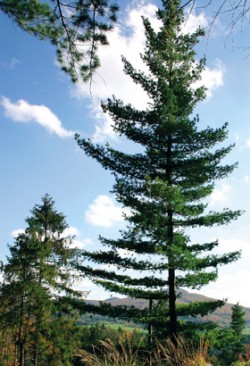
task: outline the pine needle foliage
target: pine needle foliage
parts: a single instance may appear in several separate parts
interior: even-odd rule
[[[135,298],[141,298],[149,300],[149,307],[144,311],[133,312],[133,318],[138,321],[161,327],[175,339],[181,328],[178,318],[184,316],[206,315],[224,302],[193,303],[177,306],[177,290],[184,286],[195,290],[217,279],[217,268],[239,259],[240,252],[231,252],[220,255],[213,253],[219,242],[192,243],[186,231],[191,228],[208,228],[218,225],[225,225],[238,218],[241,212],[225,209],[220,212],[208,210],[207,202],[217,180],[227,177],[235,168],[237,164],[223,164],[223,159],[232,151],[233,145],[225,146],[228,124],[218,128],[199,128],[199,117],[194,114],[195,105],[205,98],[206,87],[195,87],[205,66],[205,58],[197,62],[194,49],[204,32],[200,28],[194,34],[187,34],[182,31],[184,16],[179,0],[162,1],[162,7],[156,12],[162,28],[156,32],[147,18],[143,18],[146,37],[146,47],[141,57],[149,72],[137,71],[127,59],[123,56],[124,72],[147,93],[150,101],[144,110],[139,110],[115,97],[102,104],[103,111],[109,114],[113,120],[113,128],[118,134],[139,145],[138,153],[121,152],[108,144],[102,146],[76,135],[78,144],[88,156],[92,157],[115,176],[113,191],[119,203],[130,210],[130,214],[125,215],[127,226],[117,240],[99,237],[104,249],[94,252],[84,251],[84,258],[91,262],[81,266],[83,272],[106,290]],[[110,315],[119,316],[119,310],[110,308]],[[107,266],[115,266],[116,270],[109,270]],[[102,269],[96,267],[92,264],[102,265]],[[121,309],[120,316],[124,316],[124,309]],[[128,309],[127,316],[131,315]]]
[[[0,3],[0,12],[4,13],[24,31],[29,33],[42,40],[47,39],[56,47],[57,55],[57,59],[63,71],[67,72],[73,82],[80,80],[86,81],[91,80],[95,71],[100,65],[100,61],[97,52],[98,46],[108,44],[107,34],[112,30],[117,17],[118,7],[117,3],[110,0],[82,0],[64,1],[58,0],[54,1],[24,0],[2,0]]]
[[[9,246],[10,252],[7,262],[3,267],[3,282],[0,288],[0,300],[1,304],[0,319],[1,330],[5,330],[5,345],[6,349],[12,344],[15,348],[5,353],[5,357],[11,357],[16,361],[12,364],[23,366],[28,365],[47,365],[49,357],[58,352],[61,357],[57,364],[63,359],[63,365],[68,365],[73,352],[71,345],[75,344],[73,332],[76,332],[75,317],[70,315],[65,319],[65,311],[60,310],[68,297],[73,298],[79,298],[82,294],[72,288],[73,282],[72,272],[80,250],[71,247],[73,236],[63,235],[68,226],[64,215],[55,209],[53,200],[47,193],[42,199],[42,204],[35,205],[31,212],[31,216],[26,219],[28,225],[25,232],[18,235],[13,245]],[[71,334],[71,344],[66,347],[64,345],[66,334]]]

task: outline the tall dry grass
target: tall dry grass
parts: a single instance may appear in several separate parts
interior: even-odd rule
[[[174,341],[168,338],[165,343],[159,343],[153,357],[154,365],[161,366],[206,366],[210,365],[207,360],[208,360],[208,350],[209,344],[201,337],[199,346],[194,346],[194,344],[186,341],[183,337],[179,337]]]
[[[118,337],[117,345],[113,340],[100,341],[101,347],[93,347],[93,353],[90,353],[84,350],[79,350],[77,356],[84,366],[132,366],[143,365],[138,363],[139,355],[138,355],[143,337],[142,337],[138,344],[138,335],[136,331],[132,332],[126,331]]]
[[[164,343],[159,343],[154,352],[150,353],[146,351],[141,352],[141,346],[143,339],[138,343],[138,334],[135,332],[125,332],[119,336],[117,343],[111,340],[100,341],[101,347],[93,347],[93,354],[84,350],[79,350],[77,356],[83,366],[149,366],[206,366],[210,365],[207,360],[208,358],[208,343],[201,338],[199,346],[195,347],[192,343],[188,343],[184,338],[178,337],[174,342],[169,339]]]

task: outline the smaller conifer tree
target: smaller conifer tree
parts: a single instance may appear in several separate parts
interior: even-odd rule
[[[53,200],[48,194],[42,198],[42,204],[34,206],[31,216],[26,219],[28,226],[24,233],[18,235],[13,245],[9,246],[10,254],[3,269],[3,283],[0,289],[0,298],[3,305],[1,309],[0,322],[12,336],[12,341],[16,347],[15,358],[20,366],[26,365],[29,359],[34,360],[30,364],[47,365],[46,355],[52,347],[54,341],[49,339],[51,331],[52,314],[57,312],[55,307],[57,303],[62,306],[58,300],[60,295],[77,297],[81,294],[72,289],[72,271],[79,256],[79,250],[71,246],[73,237],[64,235],[67,225],[64,215],[55,209]],[[57,341],[55,334],[54,342]]]
[[[236,359],[238,358],[240,354],[244,353],[245,346],[244,345],[245,336],[243,332],[246,326],[245,313],[245,312],[238,302],[237,304],[233,305],[232,308],[231,324],[231,328],[233,332],[233,340],[231,345],[233,354]]]

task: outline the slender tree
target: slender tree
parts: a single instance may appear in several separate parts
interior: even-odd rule
[[[231,347],[233,352],[234,358],[238,359],[237,358],[240,354],[244,353],[244,351],[245,347],[243,343],[246,338],[244,334],[243,333],[246,326],[245,313],[244,309],[238,303],[232,306],[231,327],[231,328],[233,332],[233,342],[231,343]]]
[[[239,256],[239,252],[227,253],[219,256],[211,251],[218,246],[218,241],[200,244],[192,243],[186,232],[188,228],[199,228],[227,224],[239,216],[241,212],[225,209],[221,212],[208,211],[206,201],[213,190],[216,180],[225,178],[237,165],[222,165],[222,160],[231,150],[233,146],[216,146],[227,138],[227,123],[218,129],[207,128],[202,130],[198,128],[199,118],[193,115],[196,104],[205,98],[205,87],[194,88],[195,83],[200,80],[205,61],[196,62],[194,47],[203,33],[200,29],[193,34],[182,33],[183,13],[179,0],[162,1],[162,7],[156,14],[162,25],[159,31],[154,30],[148,19],[143,19],[146,36],[146,47],[142,59],[149,69],[147,73],[135,69],[127,59],[123,58],[125,72],[149,95],[150,102],[145,110],[137,110],[131,105],[126,105],[114,97],[102,105],[104,112],[111,114],[114,130],[140,146],[140,152],[133,154],[116,150],[109,145],[103,146],[96,145],[76,134],[76,140],[85,153],[98,161],[104,168],[109,170],[114,174],[116,182],[113,189],[118,202],[131,210],[126,216],[128,226],[117,240],[100,237],[101,243],[108,248],[95,252],[84,252],[85,258],[97,264],[117,266],[117,271],[100,268],[93,268],[92,264],[82,266],[82,270],[106,290],[134,297],[157,301],[157,306],[149,312],[140,312],[139,319],[156,325],[165,323],[173,339],[180,330],[178,317],[204,315],[218,307],[223,302],[192,303],[188,305],[177,305],[177,290],[183,286],[195,289],[217,279],[217,267],[236,260]],[[127,310],[128,317],[133,315]],[[119,315],[118,308],[114,315]],[[118,269],[129,272],[125,274]]]
[[[1,324],[12,331],[12,342],[16,345],[15,362],[22,366],[27,365],[47,365],[46,357],[49,353],[56,338],[50,339],[51,324],[54,320],[53,314],[57,312],[56,308],[60,305],[59,297],[64,296],[77,297],[81,294],[72,289],[72,271],[79,255],[78,249],[71,247],[73,237],[64,234],[68,226],[64,215],[56,211],[53,200],[48,194],[42,198],[42,205],[36,205],[31,212],[32,214],[26,221],[28,226],[24,234],[19,234],[15,241],[14,245],[10,246],[10,253],[3,271],[4,279],[0,295],[2,305],[0,319]]]
[[[238,303],[234,305],[233,304],[232,308],[231,327],[236,336],[237,336],[241,337],[244,329],[245,329],[246,325],[245,315],[245,311],[243,310],[242,306],[238,305],[240,304]]]

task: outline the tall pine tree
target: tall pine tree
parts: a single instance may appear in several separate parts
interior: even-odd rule
[[[239,256],[239,252],[228,253],[221,255],[214,254],[213,249],[217,247],[219,241],[197,244],[192,244],[186,229],[228,224],[239,216],[241,212],[225,209],[221,212],[208,211],[206,202],[213,190],[216,180],[225,178],[237,165],[223,165],[222,161],[234,146],[216,146],[227,138],[227,123],[216,129],[198,129],[199,118],[193,115],[196,104],[205,98],[205,87],[193,87],[200,78],[205,61],[196,62],[194,48],[203,32],[199,30],[192,34],[183,34],[182,29],[184,17],[179,0],[162,1],[162,8],[157,11],[157,16],[161,23],[160,31],[154,30],[148,19],[143,19],[146,36],[146,47],[142,59],[148,69],[148,74],[135,69],[127,59],[123,57],[125,73],[149,95],[150,102],[145,110],[139,110],[114,97],[102,105],[104,111],[112,117],[114,130],[140,146],[139,153],[131,154],[113,149],[110,145],[100,146],[76,134],[76,140],[85,153],[95,159],[106,169],[110,170],[115,176],[114,192],[118,202],[132,211],[126,218],[128,225],[117,240],[100,237],[100,241],[106,248],[96,252],[85,252],[84,256],[91,262],[115,266],[119,270],[130,271],[127,275],[122,272],[93,268],[92,264],[82,266],[83,272],[107,290],[136,298],[149,299],[149,309],[134,315],[140,321],[145,321],[156,326],[166,324],[169,334],[174,338],[181,328],[177,317],[204,315],[218,307],[222,302],[193,303],[186,305],[177,305],[178,288],[185,287],[196,289],[217,279],[217,267],[235,261]],[[134,311],[127,309],[127,316],[133,316]],[[121,316],[122,312],[117,309],[113,313]]]

